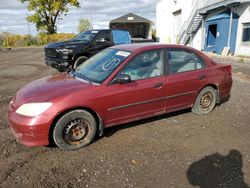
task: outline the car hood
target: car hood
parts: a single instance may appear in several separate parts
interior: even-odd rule
[[[96,86],[77,80],[68,74],[66,73],[62,73],[64,74],[60,74],[53,76],[46,77],[33,82],[25,86],[17,92],[17,94],[15,98],[14,99],[15,106],[23,104],[29,102],[29,103],[34,102],[49,102],[55,99],[62,98],[69,95],[69,94],[73,94],[76,92],[82,91],[92,87],[96,87]]]
[[[68,48],[81,45],[82,46],[88,45],[90,43],[86,41],[74,40],[67,40],[69,41],[58,42],[50,43],[44,48],[63,48],[68,47]]]

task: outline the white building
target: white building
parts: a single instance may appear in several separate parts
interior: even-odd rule
[[[177,43],[189,45],[197,49],[207,51],[212,51],[220,54],[225,47],[229,48],[231,54],[239,55],[250,56],[250,0],[160,0],[156,6],[156,34],[160,42],[167,43]]]

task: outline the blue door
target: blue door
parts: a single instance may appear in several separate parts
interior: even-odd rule
[[[229,37],[230,19],[230,14],[231,14],[230,10],[227,10],[225,11],[210,18],[210,19],[206,20],[205,27],[206,30],[205,41],[204,51],[214,52],[220,54],[224,48],[228,46],[228,40],[230,40],[230,45],[229,43],[230,48],[230,52],[233,53],[235,52],[236,37],[237,33],[238,21],[239,16],[237,14],[233,14],[231,33]]]

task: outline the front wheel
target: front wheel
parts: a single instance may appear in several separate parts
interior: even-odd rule
[[[215,108],[216,104],[216,97],[217,99],[216,91],[210,86],[208,86],[203,89],[202,89],[198,95],[192,108],[192,112],[199,115],[204,115],[210,113]]]
[[[88,112],[84,110],[74,110],[67,113],[60,118],[57,122],[54,128],[53,133],[53,137],[54,141],[58,147],[64,150],[75,150],[85,146],[91,143],[93,140],[95,136],[97,128],[96,129],[97,125],[96,121],[92,115]]]

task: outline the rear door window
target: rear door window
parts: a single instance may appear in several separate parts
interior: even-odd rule
[[[183,49],[168,49],[167,52],[168,66],[168,70],[169,74],[179,73],[189,71],[191,71],[204,68],[205,66],[204,60],[195,53],[191,51]]]
[[[95,39],[96,42],[111,42],[111,35],[110,31],[102,31],[104,32],[99,32]]]

